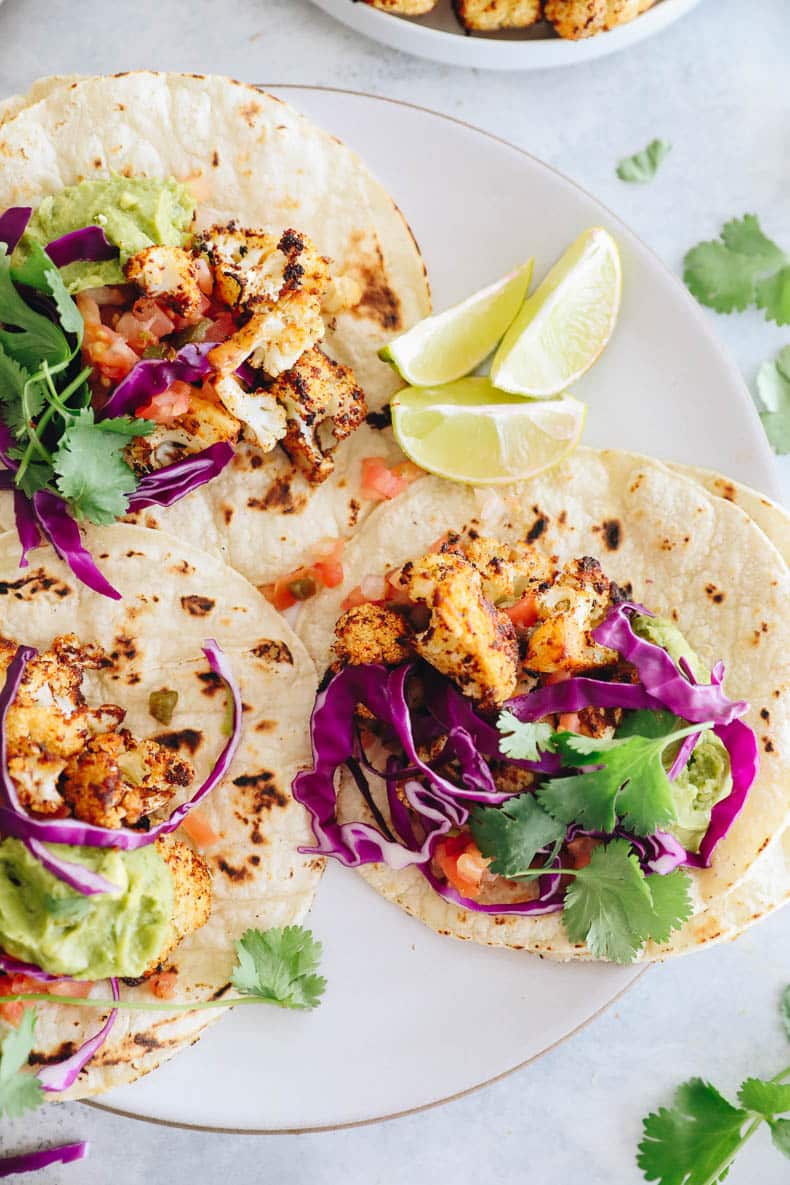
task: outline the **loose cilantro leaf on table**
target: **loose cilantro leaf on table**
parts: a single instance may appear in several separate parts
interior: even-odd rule
[[[567,732],[556,734],[555,742],[564,764],[583,767],[581,773],[567,777],[549,779],[537,791],[539,802],[554,817],[567,824],[575,822],[590,830],[612,832],[619,817],[627,829],[641,835],[648,835],[674,821],[676,817],[671,785],[662,761],[662,754],[669,745],[695,731],[700,731],[706,726],[697,725],[677,730],[678,718],[662,714],[663,718],[653,724],[658,735],[636,735],[599,740]]]
[[[736,1154],[764,1123],[768,1125],[775,1148],[790,1160],[790,1118],[782,1118],[790,1109],[790,1066],[769,1081],[751,1077],[743,1082],[738,1093],[739,1106],[734,1106],[713,1086],[699,1078],[689,1080],[676,1089],[671,1109],[663,1107],[643,1120],[643,1138],[639,1145],[637,1162],[647,1181],[667,1185],[714,1185],[725,1180]],[[786,1034],[790,1040],[790,986],[783,993],[780,1011]]]
[[[266,931],[248,930],[236,944],[238,961],[230,982],[242,993],[289,1008],[307,1009],[316,1007],[326,987],[326,980],[316,973],[321,955],[321,943],[314,939],[311,932],[298,925],[284,928],[272,928]]]
[[[23,1072],[34,1044],[35,1022],[35,1010],[26,1009],[18,1027],[8,1032],[0,1049],[0,1117],[17,1118],[27,1111],[35,1109],[43,1102],[43,1090],[39,1081],[33,1074]]]
[[[502,735],[499,743],[502,753],[514,759],[536,761],[540,760],[540,752],[554,752],[553,728],[548,723],[537,723],[522,721],[509,711],[501,711],[497,721],[497,727]]]
[[[621,160],[616,169],[617,176],[623,181],[630,183],[647,183],[653,180],[658,169],[671,149],[671,145],[668,141],[657,138],[651,141],[643,150]]]
[[[723,313],[744,310],[753,303],[765,312],[766,318],[781,325],[790,324],[790,258],[763,233],[756,216],[747,213],[742,218],[730,221],[723,228],[719,239],[700,243],[687,252],[684,262],[684,279],[691,293],[703,304]]]
[[[508,800],[500,807],[478,807],[473,810],[470,821],[472,834],[482,855],[491,859],[490,872],[511,878],[516,878],[526,874],[539,851],[564,839],[567,827],[544,811],[532,794],[526,793]]]
[[[571,942],[585,942],[594,956],[621,963],[631,962],[644,943],[651,938],[660,941],[690,916],[689,879],[685,872],[675,871],[664,877],[644,875],[628,841],[619,839],[593,849],[588,866],[575,870],[573,881],[566,893],[562,919]],[[656,894],[651,890],[654,882],[665,882]]]
[[[79,412],[63,434],[52,462],[58,490],[69,502],[76,516],[98,525],[110,524],[127,511],[128,496],[137,486],[137,476],[121,454],[129,438],[149,433],[153,426],[146,420],[121,417],[96,423],[92,409],[86,408]]]
[[[768,440],[776,453],[783,454],[790,452],[790,346],[786,346],[778,354],[774,360],[764,362],[757,374],[757,392],[764,409],[760,415]]]

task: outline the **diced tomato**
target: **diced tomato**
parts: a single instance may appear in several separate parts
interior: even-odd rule
[[[600,841],[592,836],[579,836],[566,844],[566,849],[568,856],[568,864],[575,869],[585,868],[590,862],[592,852]]]
[[[473,900],[479,896],[483,874],[491,861],[483,857],[469,832],[451,836],[439,841],[434,851],[434,857],[449,883],[463,895]]]
[[[349,609],[363,604],[370,603],[371,598],[364,594],[360,585],[353,588],[344,599],[341,604],[341,608],[345,611]]]
[[[79,998],[83,999],[88,997],[94,985],[92,981],[81,981],[59,980],[46,986],[43,990],[51,992],[54,994],[68,996],[72,998]]]
[[[78,305],[80,297],[92,300],[100,307],[109,306],[121,306],[128,302],[128,292],[119,286],[103,286],[84,290],[77,299]]]
[[[83,352],[87,360],[102,376],[110,380],[118,381],[126,376],[139,360],[137,355],[128,344],[124,337],[102,322],[98,304],[84,294],[78,294],[77,303],[85,323],[83,343]]]
[[[544,685],[552,685],[566,681],[571,678],[570,672],[566,670],[560,670],[548,674],[543,680]]]
[[[517,603],[505,610],[513,625],[522,628],[528,628],[534,624],[537,619],[537,604],[535,594],[526,592]]]
[[[578,713],[572,712],[560,714],[558,718],[558,730],[578,733],[580,725],[580,721]]]
[[[312,565],[299,568],[273,583],[262,587],[263,594],[275,608],[281,611],[310,598],[322,588],[335,588],[343,582],[344,572],[340,559],[345,542],[342,538],[328,537],[319,541],[313,548],[315,561]]]
[[[90,292],[97,292],[102,290],[92,290],[90,291],[83,291],[76,296],[75,300],[84,322],[86,326],[90,325],[101,326],[101,318],[99,305]]]
[[[184,178],[182,183],[186,186],[196,203],[207,201],[211,194],[211,185],[208,176],[200,172]]]
[[[362,481],[361,492],[368,500],[390,500],[402,493],[421,471],[409,462],[390,468],[382,457],[369,457],[362,460]]]
[[[0,1004],[0,1019],[15,1027],[19,1025],[24,1015],[25,1008],[34,1006],[33,1002],[27,1001],[16,1001]],[[16,983],[21,977],[4,975],[0,979],[0,995],[9,995],[22,990]]]
[[[186,816],[182,822],[181,827],[197,847],[202,848],[210,846],[220,841],[220,837],[212,828],[200,808],[193,808]]]
[[[345,542],[342,538],[325,538],[315,545],[313,551],[316,561],[313,567],[317,577],[326,588],[333,588],[338,586],[343,582],[344,572],[341,560]]]
[[[175,320],[153,300],[145,298],[136,301],[131,311],[124,312],[118,319],[114,327],[116,332],[122,336],[135,351],[142,353],[146,347],[159,342],[164,337],[172,333],[175,328]]]
[[[212,326],[207,330],[204,340],[218,343],[226,340],[234,334],[236,327],[232,314],[228,312],[220,312],[214,319]]]
[[[174,995],[176,990],[178,975],[177,971],[163,971],[154,974],[148,981],[150,987],[152,992],[157,998],[164,999],[171,999]]]
[[[151,420],[156,423],[165,425],[169,424],[177,417],[186,413],[190,407],[190,400],[193,389],[190,385],[180,380],[175,380],[167,390],[155,396],[147,403],[137,408],[134,413],[136,417]]]

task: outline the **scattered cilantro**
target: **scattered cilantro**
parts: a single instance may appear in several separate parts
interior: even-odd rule
[[[121,454],[129,437],[147,434],[153,427],[148,421],[126,417],[121,417],[96,423],[92,408],[85,408],[79,412],[65,430],[52,460],[58,490],[69,502],[72,510],[78,519],[86,519],[97,525],[109,525],[126,512],[129,494],[137,487],[137,476]]]
[[[31,308],[16,289],[11,278],[10,263],[4,245],[0,243],[0,322],[4,327],[0,329],[0,344],[6,352],[30,372],[38,371],[44,361],[51,366],[58,366],[69,358],[71,351],[69,344],[61,328],[44,315]]]
[[[553,730],[549,724],[521,721],[509,711],[501,711],[497,721],[497,727],[501,733],[500,748],[505,755],[515,759],[539,761],[541,752],[553,752]]]
[[[0,400],[3,420],[16,436],[24,432],[32,417],[37,416],[44,406],[44,393],[40,388],[30,382],[30,375],[13,357],[0,346]]]
[[[697,1077],[688,1081],[676,1089],[671,1108],[663,1107],[643,1120],[643,1138],[638,1148],[637,1162],[647,1181],[667,1185],[714,1185],[725,1180],[737,1151],[767,1122],[775,1148],[790,1160],[790,1118],[783,1118],[790,1110],[790,1085],[783,1080],[790,1078],[790,1067],[769,1080],[748,1078],[742,1084],[738,1093],[739,1106],[734,1106],[712,1085]],[[790,1040],[790,986],[783,993],[780,1011],[786,1034]]]
[[[545,812],[531,793],[516,796],[498,807],[476,807],[471,814],[470,825],[473,836],[483,856],[491,858],[490,871],[513,879],[528,874],[538,852],[563,840],[566,832],[566,826]]]
[[[774,360],[764,362],[757,374],[757,392],[764,409],[759,415],[772,448],[777,454],[785,454],[790,452],[790,344],[781,350]]]
[[[790,258],[763,233],[756,216],[748,214],[730,221],[722,228],[720,239],[699,243],[686,254],[684,262],[684,279],[691,293],[703,304],[723,313],[742,311],[754,303],[763,310],[767,319],[781,325],[790,324]]]
[[[563,914],[564,924],[571,942],[585,942],[594,956],[621,963],[630,963],[646,941],[651,938],[660,941],[690,916],[689,879],[686,873],[677,870],[665,876],[645,877],[628,840],[618,839],[593,849],[589,865],[573,872],[573,881],[566,893]],[[668,882],[654,895],[651,888],[653,881]]]
[[[236,944],[238,963],[233,973],[232,984],[242,993],[289,1008],[306,1009],[316,1007],[326,987],[326,980],[316,973],[321,955],[321,943],[314,939],[311,932],[298,925],[282,928],[273,928],[266,931],[248,930]]]
[[[27,1111],[35,1109],[43,1102],[43,1090],[37,1078],[23,1070],[33,1049],[35,1028],[35,1010],[26,1009],[18,1027],[10,1030],[3,1041],[0,1050],[0,1117],[17,1118]]]
[[[621,160],[618,165],[616,171],[617,175],[622,181],[630,183],[647,183],[653,180],[658,169],[671,149],[671,145],[668,141],[656,138],[651,141],[645,149]]]
[[[539,802],[554,817],[567,824],[575,822],[590,830],[612,832],[620,818],[627,829],[641,835],[648,835],[673,822],[676,816],[671,787],[662,759],[663,752],[669,745],[706,726],[696,725],[676,730],[677,718],[667,714],[656,723],[657,735],[637,735],[607,739],[596,739],[567,732],[555,734],[555,742],[564,764],[583,767],[583,772],[568,777],[548,779],[537,791]]]

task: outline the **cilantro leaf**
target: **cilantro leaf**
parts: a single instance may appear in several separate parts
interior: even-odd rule
[[[648,1116],[643,1122],[644,1135],[639,1147],[637,1162],[647,1181],[668,1185],[705,1185],[724,1180],[731,1160],[741,1140],[741,1130],[749,1117],[747,1112],[733,1106],[711,1085],[695,1077],[676,1089],[672,1108],[662,1108]]]
[[[249,929],[236,943],[238,961],[232,976],[232,983],[242,994],[255,996],[286,1008],[307,1009],[316,1007],[325,989],[326,980],[316,973],[322,948],[309,931],[300,926],[290,926],[285,928],[274,928],[264,931]]]
[[[494,873],[512,878],[525,874],[539,851],[564,839],[566,827],[544,811],[531,793],[525,793],[507,801],[499,807],[476,807],[471,814],[470,825],[473,836],[483,856],[493,858],[489,869]]]
[[[621,963],[630,963],[649,936],[654,919],[651,894],[637,859],[626,840],[617,840],[593,849],[589,865],[577,870],[565,897],[563,921],[571,942],[586,943],[594,957]]]
[[[28,465],[21,479],[17,481],[19,488],[29,497],[39,490],[46,488],[52,482],[54,475],[51,465],[44,461],[32,461]],[[18,460],[21,450],[12,450],[11,456]]]
[[[654,874],[646,878],[653,904],[654,920],[651,925],[650,938],[657,943],[666,942],[672,933],[691,917],[693,910],[693,905],[690,892],[691,882],[688,874],[679,868],[666,875]]]
[[[786,1036],[790,1041],[790,984],[784,990],[781,998],[780,1007],[780,1015]]]
[[[749,1078],[741,1085],[738,1095],[739,1101],[744,1108],[766,1117],[772,1117],[790,1111],[790,1085],[767,1081],[756,1078]]]
[[[545,752],[552,752],[554,748],[553,743],[553,730],[550,724],[521,721],[509,711],[501,711],[497,721],[497,727],[501,734],[500,749],[506,755],[515,759],[537,761],[541,758],[539,750]]]
[[[78,518],[100,525],[112,523],[127,511],[128,496],[137,487],[137,476],[122,455],[128,437],[144,434],[151,429],[146,422],[122,418],[96,423],[92,408],[80,410],[73,423],[65,429],[53,458],[57,487]]]
[[[65,363],[72,354],[71,348],[62,330],[47,317],[31,308],[20,295],[12,281],[9,261],[4,245],[0,244],[0,320],[6,328],[0,328],[0,344],[10,356],[31,373],[37,373],[45,360],[51,367]]]
[[[45,273],[45,279],[48,290],[54,300],[58,313],[60,323],[64,331],[77,336],[77,347],[81,346],[84,328],[84,321],[75,301],[69,293],[58,270],[52,264]]]
[[[656,138],[651,141],[643,150],[621,160],[618,165],[616,171],[617,176],[623,181],[631,183],[647,183],[653,180],[658,169],[671,149],[671,145],[668,141]]]
[[[786,1158],[790,1159],[790,1119],[778,1119],[770,1121],[771,1134],[774,1145]]]
[[[536,791],[541,805],[556,818],[565,823],[577,822],[587,829],[608,832],[614,830],[619,816],[628,830],[645,836],[675,821],[676,815],[671,786],[661,758],[664,749],[689,731],[673,729],[678,719],[667,714],[667,718],[659,722],[661,730],[656,736],[635,735],[606,740],[591,738],[568,732],[556,734],[556,744],[565,765],[582,766],[584,771],[574,776],[549,779]]]
[[[760,415],[768,440],[776,453],[783,454],[790,452],[790,346],[785,346],[773,360],[764,361],[757,374],[757,392],[764,409]]]
[[[28,418],[38,415],[43,407],[44,395],[39,385],[31,381],[31,376],[17,361],[0,346],[0,399],[2,419],[15,435],[19,435],[28,425]],[[24,399],[27,388],[27,417],[25,413]]]
[[[762,230],[756,216],[747,214],[743,218],[730,221],[723,227],[720,239],[700,243],[687,253],[684,262],[684,279],[691,293],[703,304],[720,312],[742,311],[755,302],[764,311],[767,318],[781,325],[790,323],[790,258]]]
[[[27,1064],[34,1043],[35,1023],[35,1010],[25,1009],[18,1028],[11,1030],[4,1039],[0,1053],[0,1116],[4,1115],[9,1118],[17,1118],[27,1111],[34,1109],[43,1102],[43,1090],[37,1077],[22,1070]]]

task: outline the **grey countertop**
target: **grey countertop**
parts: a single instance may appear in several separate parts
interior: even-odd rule
[[[661,35],[626,52],[573,69],[531,74],[489,74],[436,65],[397,54],[344,30],[304,0],[190,0],[115,0],[6,0],[0,9],[0,93],[20,92],[37,76],[56,73],[94,73],[143,67],[224,72],[249,81],[308,83],[364,90],[432,107],[502,135],[567,173],[616,211],[677,272],[687,247],[716,233],[727,218],[753,210],[779,243],[790,243],[789,5],[786,0],[706,0],[696,11]],[[790,976],[790,911],[763,923],[736,943],[649,971],[613,1009],[543,1059],[493,1086],[429,1112],[371,1127],[322,1135],[254,1137],[200,1134],[144,1125],[76,1105],[54,1107],[0,1128],[0,1148],[7,1152],[37,1140],[91,1139],[93,1156],[83,1165],[48,1170],[37,1181],[125,1185],[159,1179],[203,1185],[221,1179],[315,1185],[419,1185],[430,1180],[516,1182],[583,1180],[588,1185],[631,1185],[641,1179],[633,1159],[643,1113],[667,1101],[673,1084],[699,1073],[730,1089],[749,1073],[773,1073],[790,1060],[774,1011],[779,992]],[[790,340],[790,329],[781,330],[751,312],[729,317],[710,316],[714,328],[752,386],[759,363]],[[659,135],[675,145],[655,185],[625,186],[614,177],[614,163]],[[760,1135],[728,1178],[736,1185],[777,1185],[790,1179],[790,1170]],[[790,496],[790,463],[781,463],[783,486]]]

